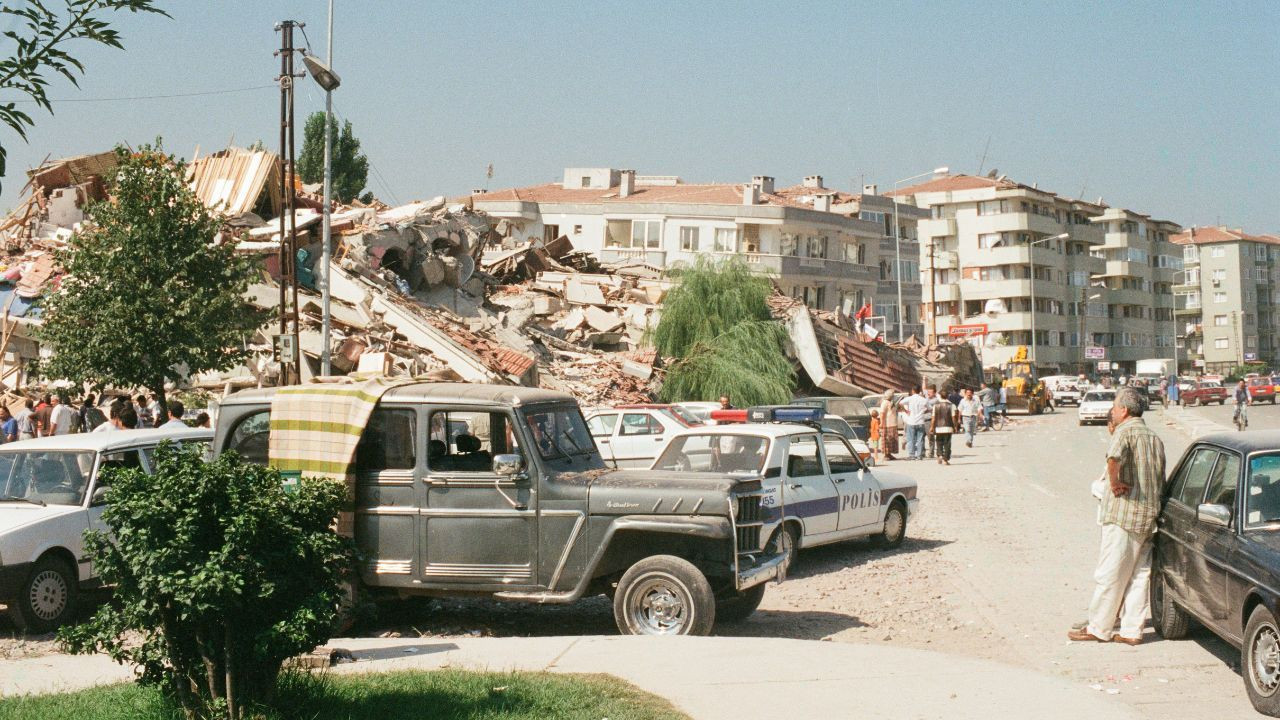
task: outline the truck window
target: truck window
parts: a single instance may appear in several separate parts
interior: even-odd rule
[[[223,451],[235,451],[246,461],[264,466],[268,464],[269,450],[269,408],[246,415],[238,420]]]
[[[789,477],[794,478],[817,476],[821,476],[823,472],[817,449],[817,440],[815,435],[800,435],[791,437],[787,461],[787,473]]]
[[[455,472],[491,473],[494,455],[519,453],[507,414],[500,412],[450,410],[441,410],[431,413],[428,446],[428,466],[431,471]]]
[[[376,408],[370,416],[356,450],[356,465],[363,472],[389,470],[412,470],[416,465],[416,413],[410,408]]]

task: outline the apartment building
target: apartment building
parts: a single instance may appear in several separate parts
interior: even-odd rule
[[[1247,362],[1262,362],[1274,366],[1280,358],[1280,315],[1275,311],[1280,302],[1279,278],[1280,237],[1269,235],[1249,235],[1240,230],[1221,227],[1193,227],[1173,237],[1173,241],[1182,246],[1184,270],[1174,286],[1178,301],[1176,310],[1179,344],[1185,348],[1187,362],[1202,373],[1223,373]]]
[[[781,291],[815,308],[851,312],[870,299],[894,339],[897,331],[897,277],[903,278],[904,335],[922,333],[919,317],[920,292],[916,222],[928,213],[912,207],[900,210],[901,263],[896,263],[892,199],[875,194],[874,186],[857,195],[825,187],[822,176],[814,175],[791,187],[777,187],[773,176],[754,176],[750,182],[693,184],[674,176],[647,176],[612,168],[566,168],[561,182],[487,192],[475,191],[470,199],[475,208],[507,221],[507,235],[514,241],[548,242],[565,235],[578,250],[589,251],[605,263],[641,262],[662,269],[695,263],[699,257],[740,257],[750,266],[775,279]]]
[[[1176,224],[1082,200],[1068,198],[1002,177],[981,177],[961,174],[939,177],[898,191],[896,198],[929,211],[931,217],[918,223],[923,283],[922,314],[927,334],[946,336],[953,325],[982,326],[987,333],[979,339],[984,367],[998,367],[1009,363],[1025,347],[1041,373],[1095,371],[1102,360],[1119,372],[1131,372],[1137,359],[1173,356],[1175,351],[1172,282],[1182,260],[1168,237],[1179,229]]]

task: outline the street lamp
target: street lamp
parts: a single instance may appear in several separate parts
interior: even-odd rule
[[[1031,321],[1030,361],[1033,375],[1037,374],[1036,338],[1035,321],[1036,310],[1035,303],[1035,281],[1033,251],[1035,245],[1069,238],[1069,233],[1062,233],[1057,235],[1045,237],[1028,243],[1028,261],[1030,272],[1030,291],[1031,305],[1030,309]]]
[[[325,92],[324,159],[322,241],[322,272],[320,276],[322,285],[322,341],[321,374],[327,376],[331,374],[331,292],[330,287],[331,265],[331,228],[332,142],[331,138],[332,114],[332,91],[340,86],[341,80],[331,67],[333,51],[333,21],[334,7],[333,0],[329,0],[328,17],[327,60],[323,61],[308,53],[304,53],[303,60],[309,74]]]
[[[903,325],[904,319],[902,296],[902,273],[900,245],[900,234],[898,216],[898,210],[899,200],[897,192],[899,184],[930,175],[942,175],[949,172],[949,167],[943,166],[930,171],[899,180],[894,183],[894,228],[895,250],[895,276],[897,283],[898,343],[903,342]],[[932,310],[936,315],[936,307]]]

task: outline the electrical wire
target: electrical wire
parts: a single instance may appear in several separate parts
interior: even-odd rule
[[[278,88],[278,84],[270,84],[238,88],[187,93],[159,95],[101,98],[77,98],[51,99],[47,102],[52,104],[130,101],[182,98],[217,95],[243,92],[271,88]],[[0,104],[11,103],[37,103],[35,99],[0,99]]]

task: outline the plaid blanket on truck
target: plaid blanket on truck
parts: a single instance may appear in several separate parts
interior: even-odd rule
[[[354,466],[356,448],[370,416],[383,394],[393,387],[406,384],[405,380],[376,378],[355,384],[320,384],[282,388],[274,394],[270,411],[269,465],[284,473],[342,481],[347,489],[349,501],[354,498],[355,481]],[[339,516],[338,529],[340,534],[351,536],[354,527],[352,511],[344,510]]]

